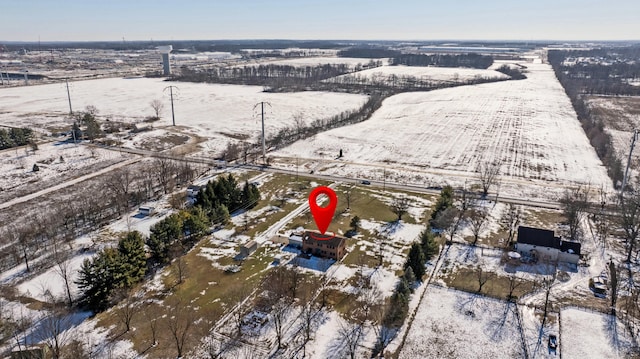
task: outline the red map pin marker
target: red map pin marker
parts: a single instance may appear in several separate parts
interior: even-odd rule
[[[337,197],[335,193],[331,188],[324,186],[319,186],[312,190],[309,196],[309,200],[310,210],[313,216],[319,231],[323,234],[326,232],[333,218],[337,204]],[[323,193],[329,197],[329,204],[325,207],[320,207],[317,203],[316,198]]]

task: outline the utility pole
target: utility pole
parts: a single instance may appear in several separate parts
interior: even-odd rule
[[[266,165],[266,144],[265,127],[265,123],[264,121],[265,117],[264,106],[265,104],[271,107],[271,104],[267,102],[263,101],[258,103],[254,106],[254,111],[259,104],[261,108],[262,133],[262,148],[263,160],[263,164]]]
[[[174,107],[173,88],[175,88],[178,90],[180,89],[175,86],[171,85],[172,86],[167,86],[164,90],[166,91],[167,87],[170,91],[171,106],[172,116],[173,126],[175,126],[175,118]]]
[[[68,97],[69,109],[69,114],[71,115],[73,114],[71,101],[70,96],[69,86],[68,79],[65,79],[66,84],[66,88]]]
[[[384,167],[383,170],[383,191],[386,191],[386,167]]]
[[[631,140],[631,144],[626,168],[625,173],[623,179],[622,186],[620,191],[620,195],[622,198],[627,182],[628,178],[628,174],[631,162],[631,159],[632,153],[634,149],[636,141],[638,140],[639,132],[638,130],[634,130],[634,133]]]

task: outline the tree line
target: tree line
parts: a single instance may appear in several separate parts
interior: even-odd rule
[[[361,70],[367,66],[381,66],[381,61],[365,64],[359,64],[354,67],[346,64],[326,64],[314,66],[296,66],[271,64],[254,66],[232,67],[216,67],[204,70],[196,70],[183,67],[180,74],[173,79],[180,81],[201,82],[233,84],[254,85],[264,86],[269,91],[279,91],[296,89],[304,90],[310,85],[326,79]]]
[[[589,107],[582,96],[594,88],[587,86],[590,81],[579,76],[574,72],[568,72],[567,68],[564,64],[566,57],[578,55],[571,51],[564,51],[554,50],[548,52],[548,59],[554,70],[556,76],[564,88],[566,93],[569,98],[581,124],[583,129],[596,153],[607,169],[608,175],[613,181],[615,187],[619,186],[623,179],[623,165],[621,159],[617,157],[612,138],[609,133],[605,131],[605,125],[602,121],[592,114]],[[614,83],[619,80],[609,79]]]
[[[33,143],[33,130],[29,128],[15,128],[13,127],[8,129],[0,128],[0,150],[15,147],[22,146]]]
[[[163,159],[155,159],[153,161],[114,170],[109,174],[87,182],[82,186],[74,186],[71,193],[55,193],[66,199],[58,201],[50,208],[40,208],[37,215],[31,216],[29,220],[7,226],[0,232],[5,243],[9,244],[4,251],[0,252],[0,271],[11,268],[23,262],[28,272],[32,270],[32,260],[42,255],[50,256],[51,248],[58,243],[70,244],[73,239],[100,228],[128,211],[145,202],[169,193],[178,186],[188,185],[195,175],[195,170],[190,163]],[[38,261],[38,267],[52,263],[46,259]],[[96,196],[97,191],[101,196]]]
[[[496,71],[497,71],[507,75],[511,77],[511,79],[516,80],[525,79],[527,78],[520,69],[511,67],[506,65],[503,65],[496,69]]]
[[[402,54],[395,56],[391,59],[391,64],[395,65],[416,66],[456,67],[462,67],[482,69],[486,69],[493,64],[493,58],[490,56],[473,53],[466,54],[457,54],[453,55],[447,54]]]

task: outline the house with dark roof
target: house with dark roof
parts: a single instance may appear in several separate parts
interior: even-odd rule
[[[318,232],[309,231],[305,231],[302,238],[302,251],[305,253],[312,254],[316,256],[334,259],[338,261],[343,258],[346,253],[346,239],[343,237],[334,235],[322,234]]]
[[[522,226],[518,226],[517,237],[516,250],[523,256],[533,257],[534,259],[549,262],[566,262],[576,264],[579,262],[581,251],[581,244],[577,242],[573,242],[564,240],[560,237],[556,237],[554,231]]]

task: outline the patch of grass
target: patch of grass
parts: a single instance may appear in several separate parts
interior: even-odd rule
[[[253,288],[257,287],[266,273],[267,265],[274,260],[269,248],[261,247],[241,264],[241,271],[237,273],[226,273],[221,269],[213,266],[209,259],[198,255],[201,246],[198,246],[182,257],[184,268],[184,282],[178,283],[177,260],[164,269],[167,274],[162,280],[168,290],[152,296],[148,295],[135,305],[146,308],[158,319],[158,346],[150,348],[152,335],[149,319],[142,314],[142,309],[133,317],[132,324],[135,330],[122,335],[123,327],[118,318],[118,309],[114,308],[98,315],[99,325],[105,327],[116,327],[112,331],[112,335],[132,341],[134,349],[140,353],[145,352],[152,357],[164,357],[175,356],[174,344],[166,323],[170,311],[166,304],[160,305],[156,302],[142,305],[142,301],[153,300],[161,300],[165,303],[178,302],[187,306],[194,318],[193,326],[189,333],[190,340],[188,349],[197,344],[199,338],[207,334],[214,323],[228,310],[245,298],[237,293],[249,294]],[[219,262],[227,262],[231,258],[224,258]]]
[[[460,268],[455,272],[451,272],[441,278],[449,286],[461,290],[469,292],[476,293],[479,286],[478,277],[478,273],[475,269],[465,268]],[[490,277],[482,289],[482,294],[501,299],[506,299],[509,292],[509,278],[505,276],[498,276],[492,273]],[[518,280],[519,285],[514,291],[514,295],[518,297],[531,292],[534,288],[534,282],[523,280]]]

